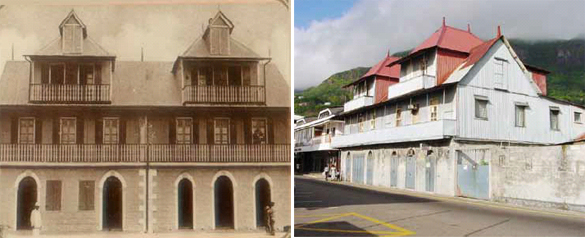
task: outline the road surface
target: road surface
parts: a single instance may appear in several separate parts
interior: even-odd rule
[[[393,192],[389,189],[379,191],[298,177],[295,178],[294,209],[295,237],[308,236],[360,236],[364,237],[387,236],[546,236],[585,236],[585,214],[533,210],[494,203],[474,201],[470,199],[448,198],[425,195],[414,196],[399,191]]]

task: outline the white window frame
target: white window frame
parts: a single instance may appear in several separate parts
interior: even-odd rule
[[[434,96],[436,97],[431,97],[429,104],[429,111],[430,121],[436,121],[440,118],[438,116],[439,106],[440,102],[438,97]],[[437,103],[434,103],[435,102]]]
[[[397,105],[396,108],[395,113],[395,117],[396,127],[402,126],[402,111],[403,113],[402,107],[401,107]]]
[[[60,117],[60,123],[59,140],[60,144],[76,144],[77,142],[77,118],[75,117]],[[73,124],[75,129],[73,130],[74,132],[74,137],[73,143],[64,143],[63,140],[63,122],[64,118],[65,120],[69,119],[73,119],[74,121],[74,123]]]
[[[228,117],[215,117],[214,120],[214,132],[213,130],[214,136],[214,144],[226,144],[224,145],[230,144],[230,118]],[[225,143],[217,143],[217,132],[216,134],[217,124],[218,120],[227,120],[227,142]]]
[[[474,99],[474,118],[478,120],[489,120],[489,112],[488,108],[489,104],[489,100],[488,98],[484,96],[480,96],[476,95]],[[485,117],[481,117],[481,115],[478,115],[478,109],[479,103],[480,101],[485,102]]]
[[[527,103],[522,103],[516,102],[514,105],[514,115],[515,121],[514,123],[515,127],[526,128],[526,111],[528,108],[529,107]],[[523,115],[521,123],[518,120],[518,114],[520,109],[523,114]]]
[[[578,111],[574,111],[573,115],[573,119],[574,123],[582,124],[583,122],[583,113]],[[578,114],[578,120],[576,117]]]
[[[508,61],[505,59],[497,57],[494,57],[494,88],[498,89],[507,90],[507,83],[508,65]],[[498,67],[500,67],[502,73],[498,73]],[[496,80],[498,79],[497,75],[501,76],[500,81]]]
[[[34,144],[36,140],[36,119],[33,117],[21,117],[19,118],[18,127],[18,138],[17,143],[20,144]],[[21,140],[21,121],[23,120],[32,120],[33,122],[33,137],[32,142],[22,143]]]
[[[556,131],[560,131],[560,116],[561,112],[559,107],[550,107],[549,110],[549,120],[550,130]],[[553,111],[556,111],[556,123],[553,127],[552,117],[553,119]]]
[[[119,117],[105,117],[103,118],[102,129],[102,140],[103,144],[119,144],[120,142],[120,122]],[[105,121],[107,120],[117,120],[116,128],[117,134],[116,133],[117,140],[116,138],[116,143],[106,143],[106,139],[105,141],[106,135],[106,125]]]

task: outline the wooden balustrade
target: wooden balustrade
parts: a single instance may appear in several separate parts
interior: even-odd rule
[[[31,102],[52,103],[103,103],[110,102],[110,85],[105,84],[91,85],[65,84],[30,84],[30,93],[29,98]]]
[[[228,163],[237,162],[243,163],[250,162],[290,162],[290,144],[268,144],[216,145],[206,145],[190,144],[186,145],[156,144],[152,145],[140,144],[125,144],[121,145],[75,144],[70,145],[58,144],[0,144],[0,162],[70,162],[77,163],[81,162],[88,163],[115,162],[198,162]]]
[[[247,104],[265,103],[265,86],[226,86],[204,85],[188,85],[183,88],[183,102],[188,103],[231,103],[236,104],[240,103]]]

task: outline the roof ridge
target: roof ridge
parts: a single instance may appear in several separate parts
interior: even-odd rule
[[[482,41],[483,41],[482,39],[475,35],[473,33],[466,30],[461,29],[454,27],[450,26],[446,26],[454,30],[460,31],[461,32],[466,33]]]

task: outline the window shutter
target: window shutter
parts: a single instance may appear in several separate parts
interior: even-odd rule
[[[80,210],[94,210],[94,193],[95,185],[94,181],[80,181],[79,183],[78,208]]]
[[[229,37],[228,28],[221,28],[219,29],[220,33],[220,54],[226,55],[229,54]]]
[[[210,31],[210,40],[211,38],[210,45],[210,53],[213,54],[219,54],[219,43],[220,33],[218,29],[216,28],[211,28]]]
[[[232,144],[237,144],[237,136],[236,123],[236,119],[232,118],[233,119],[228,122],[230,123],[229,126],[230,131],[229,134],[229,143]]]
[[[76,121],[76,144],[83,144],[84,142],[84,118],[82,117],[78,117]]]
[[[177,126],[175,122],[175,118],[174,117],[169,120],[169,144],[176,144],[177,139],[176,136],[176,126]]]
[[[52,143],[55,144],[59,144],[60,142],[59,134],[60,132],[60,119],[59,117],[55,117],[53,118],[52,127],[53,125],[52,132]]]
[[[47,187],[46,188],[46,210],[51,211],[57,211],[61,210],[61,181],[59,180],[48,180],[46,183]]]
[[[124,117],[120,117],[119,120],[119,144],[126,144],[126,120]]]
[[[95,67],[95,78],[94,80],[95,84],[101,84],[101,64],[96,64]]]
[[[98,144],[103,144],[103,119],[101,118],[97,118],[95,124],[95,143]]]
[[[41,66],[41,83],[44,84],[49,84],[49,65],[45,63],[42,63]]]
[[[213,119],[208,119],[207,122],[207,138],[208,144],[214,144],[214,123]]]
[[[247,144],[252,144],[251,123],[251,119],[248,117],[244,119],[244,143]]]
[[[193,118],[192,131],[192,144],[199,144],[199,119],[197,118]]]
[[[82,31],[81,26],[78,25],[73,27],[73,51],[76,53],[81,53],[82,51]]]
[[[35,143],[37,144],[41,144],[42,142],[42,119],[38,118],[35,118]]]
[[[267,127],[268,133],[267,131],[268,136],[268,140],[267,143],[270,144],[274,144],[274,126],[273,119],[271,118],[267,118]]]
[[[19,125],[18,121],[18,117],[13,117],[11,118],[10,129],[11,129],[10,134],[11,143],[14,144],[18,143],[18,129]]]
[[[63,49],[64,53],[72,53],[73,51],[73,42],[74,26],[72,25],[65,25],[63,28]]]

